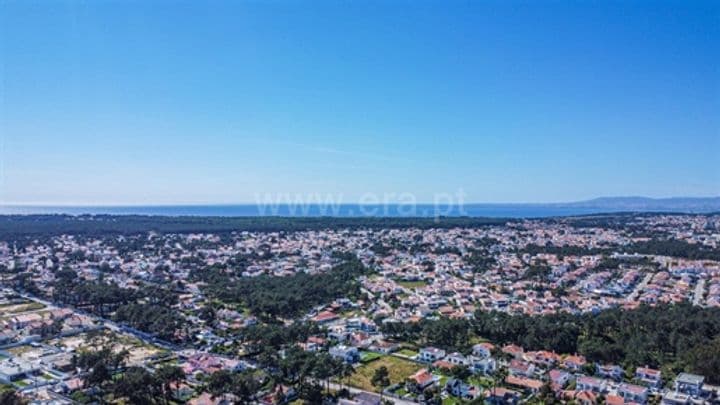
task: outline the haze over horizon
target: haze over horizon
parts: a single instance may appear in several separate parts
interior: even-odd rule
[[[224,204],[257,202],[257,195],[334,195],[355,203],[365,195],[413,194],[417,202],[431,202],[436,195],[463,192],[466,203],[578,202],[603,196],[708,197],[720,195],[720,3],[709,1],[566,3],[494,2],[315,2],[310,6],[293,2],[189,3],[56,2],[47,4],[5,1],[0,7],[0,204],[81,205]]]

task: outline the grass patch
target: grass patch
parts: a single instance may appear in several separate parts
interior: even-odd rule
[[[485,343],[489,342],[488,339],[478,336],[471,336],[469,340],[469,343],[474,345],[475,344]]]
[[[22,303],[5,306],[2,310],[3,313],[9,315],[13,315],[25,312],[32,311],[41,310],[47,307],[45,305],[37,302],[28,302],[26,303]]]
[[[450,378],[451,377],[447,375],[442,373],[437,373],[437,372],[433,374],[440,377],[438,383],[439,387],[445,387],[445,385]]]
[[[425,286],[429,283],[423,280],[411,281],[401,280],[397,280],[396,283],[405,288],[412,289],[420,288]]]
[[[32,302],[30,300],[22,299],[23,300],[19,300],[16,302],[5,302],[1,304],[0,305],[0,309],[4,309],[4,308],[22,305]]]
[[[472,377],[468,378],[468,383],[478,386],[482,388],[487,389],[491,388],[494,384],[494,382],[492,378],[476,376],[470,376]]]
[[[367,352],[365,351],[360,353],[360,361],[363,363],[368,363],[378,359],[382,357],[382,355],[378,353],[372,352]]]
[[[364,364],[357,368],[352,376],[347,379],[349,385],[369,391],[377,392],[380,391],[371,384],[371,380],[376,370],[383,366],[387,368],[389,372],[389,377],[391,384],[404,382],[406,378],[418,371],[422,367],[413,362],[395,357],[387,356],[382,357],[370,363]]]
[[[6,350],[7,352],[16,357],[18,357],[25,353],[29,352],[30,351],[34,348],[28,345],[20,345],[22,346],[17,346],[10,348]]]
[[[413,357],[419,354],[418,353],[418,352],[405,348],[404,348],[400,350],[396,353],[407,357]]]

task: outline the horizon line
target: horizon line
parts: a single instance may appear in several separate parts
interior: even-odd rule
[[[0,202],[0,207],[52,208],[56,207],[71,208],[113,208],[136,207],[196,207],[219,206],[287,206],[310,205],[330,205],[341,206],[345,205],[366,206],[399,205],[399,206],[426,205],[460,206],[483,205],[555,205],[585,203],[603,199],[627,199],[640,198],[655,201],[677,199],[720,199],[720,195],[704,196],[683,196],[651,197],[635,195],[631,196],[602,196],[584,199],[566,201],[504,202],[464,202],[460,203],[454,202],[434,202],[430,201],[412,202],[399,202],[395,201],[381,202],[359,202],[355,201],[345,202],[330,201],[326,202],[281,202],[277,203],[257,202],[194,202],[186,203],[182,202],[172,203],[60,203],[34,202]]]

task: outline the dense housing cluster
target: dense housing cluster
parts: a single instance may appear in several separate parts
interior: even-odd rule
[[[192,219],[101,217],[7,217],[0,245],[0,373],[4,400],[60,403],[106,401],[198,403],[317,403],[370,404],[388,400],[398,403],[636,403],[697,404],[717,401],[720,378],[720,215],[628,214],[527,220],[448,219],[436,222],[400,220],[267,219],[255,222]]]

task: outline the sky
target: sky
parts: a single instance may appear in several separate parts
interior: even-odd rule
[[[720,196],[720,1],[682,1],[309,1],[21,1],[1,0],[0,5],[0,204],[57,204],[106,205],[254,203],[261,196],[331,195],[345,202],[362,202],[368,193],[390,200],[410,193],[417,202],[431,202],[441,193],[462,193],[466,202],[562,202],[605,196]]]

